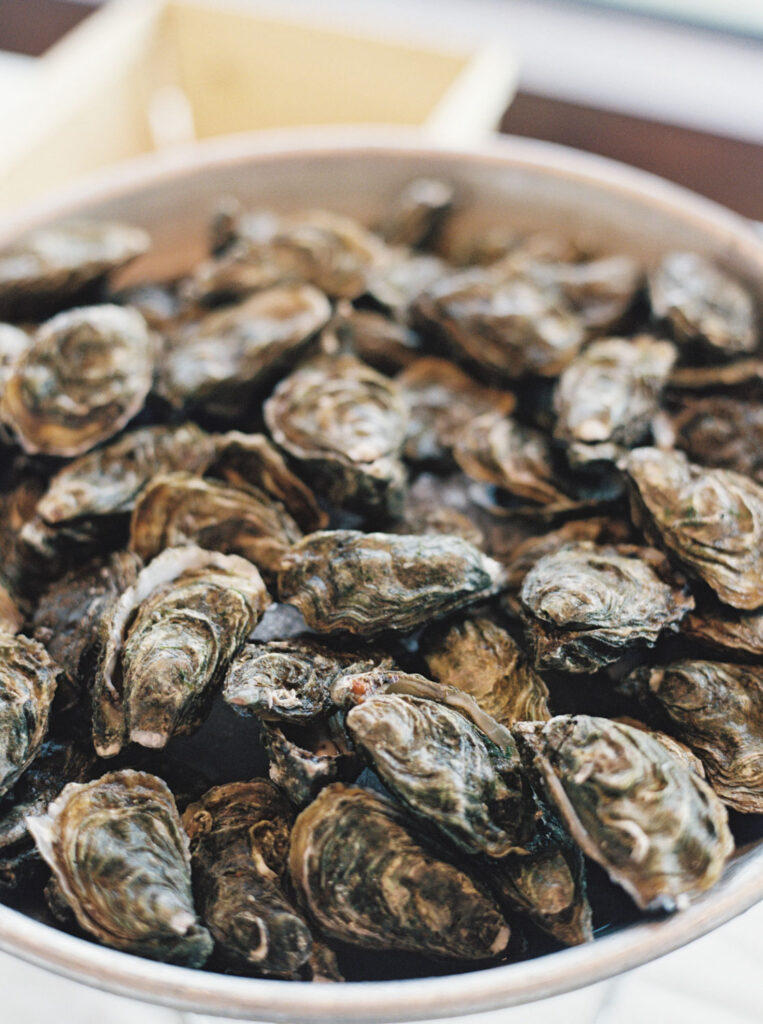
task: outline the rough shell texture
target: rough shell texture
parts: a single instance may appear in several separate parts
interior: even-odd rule
[[[170,790],[158,777],[141,772],[125,770],[107,774],[92,783],[69,783],[44,816],[30,818],[28,824],[39,850],[54,872],[66,900],[82,928],[106,944],[128,952],[193,967],[201,967],[211,953],[212,941],[207,931],[198,924],[193,904],[188,843]]]
[[[709,466],[729,469],[750,477],[763,485],[763,401],[717,395],[685,402],[672,422],[676,433],[676,446],[685,451],[689,458]]]
[[[111,608],[102,623],[101,649],[93,693],[93,741],[101,757],[114,756],[128,739],[148,747],[163,747],[174,733],[188,731],[198,725],[214,686],[222,680],[226,667],[271,601],[256,568],[241,557],[210,552],[191,546],[168,549],[151,562]]]
[[[440,226],[452,208],[454,199],[454,186],[439,179],[419,178],[409,182],[387,209],[378,230],[388,244],[413,247],[426,245],[432,242]]]
[[[290,856],[291,878],[302,902],[327,935],[372,949],[402,949],[437,957],[478,960],[496,957],[508,946],[509,928],[497,907],[464,872],[429,851],[418,830],[392,802],[368,790],[336,784],[324,789],[315,801],[298,816],[293,829]]]
[[[647,549],[601,546],[586,542],[566,545],[556,552],[542,557],[524,577],[520,593],[522,611],[537,667],[558,669],[575,673],[590,672],[616,659],[628,648],[640,642],[652,646],[664,630],[675,630],[686,613],[694,607],[694,599],[675,583],[665,582],[652,565],[662,568],[658,554]]]
[[[763,608],[752,612],[742,612],[717,603],[713,605],[706,604],[695,613],[691,613],[684,619],[681,629],[682,634],[716,650],[763,658]]]
[[[337,306],[336,314],[322,340],[324,350],[330,352],[335,349],[352,354],[380,372],[393,375],[420,357],[420,342],[414,332],[406,326],[395,321],[383,313],[372,310],[358,309],[348,303],[342,303]]]
[[[357,756],[350,748],[350,743],[338,715],[325,720],[314,722],[305,727],[279,726],[265,719],[261,724],[259,737],[269,759],[269,774],[272,781],[282,789],[292,804],[301,808],[310,803],[325,786],[336,781],[349,781],[357,777],[360,767]]]
[[[641,447],[623,459],[622,464],[631,484],[632,509],[634,518],[689,571],[703,579],[724,603],[740,609],[755,609],[763,604],[763,486],[740,474],[722,469],[708,469],[689,462],[683,453]]]
[[[501,567],[461,538],[438,535],[413,536],[338,530],[311,534],[298,543],[286,559],[278,580],[279,600],[296,605],[310,627],[320,632],[343,630],[362,635],[371,635],[386,630],[409,630],[494,592],[503,579]]]
[[[555,553],[567,544],[584,541],[600,544],[616,544],[628,542],[631,538],[632,530],[630,524],[621,520],[605,517],[592,517],[585,519],[568,521],[559,527],[542,534],[525,538],[512,549],[506,559],[511,588],[519,588],[524,578],[536,562],[545,555]]]
[[[578,715],[553,717],[539,733],[518,734],[528,748],[541,775],[545,791],[576,843],[628,892],[641,909],[670,910],[682,907],[716,882],[734,847],[724,807],[709,786],[654,738],[637,729],[605,719]]]
[[[621,716],[612,720],[646,733],[666,747],[674,757],[681,761],[701,778],[706,779],[707,775],[703,763],[692,751],[688,746],[662,730],[652,728],[642,721],[626,716]],[[649,669],[642,666],[637,672],[645,671],[648,677]]]
[[[195,891],[201,917],[225,957],[255,973],[287,978],[296,977],[312,952],[312,937],[305,921],[288,900],[281,885],[288,857],[291,812],[281,793],[266,779],[217,786],[184,811],[183,823],[190,840]]]
[[[0,633],[0,796],[10,790],[38,753],[47,732],[50,708],[55,692],[59,669],[41,645],[27,637]]]
[[[13,364],[0,399],[0,417],[12,427],[21,445],[27,452],[71,457],[82,454],[116,434],[141,410],[151,386],[153,373],[154,343],[145,321],[137,311],[113,305],[103,305],[75,309],[59,314],[41,327],[28,348]]]
[[[554,295],[561,294],[568,305],[578,315],[589,334],[600,333],[617,325],[632,306],[640,290],[643,273],[638,263],[630,257],[619,255],[579,261],[537,259],[531,249],[525,248],[510,254],[506,262],[517,269],[519,274]]]

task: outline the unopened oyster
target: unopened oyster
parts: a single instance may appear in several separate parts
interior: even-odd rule
[[[711,785],[725,803],[744,813],[763,813],[763,691],[760,667],[698,660],[684,660],[665,666],[653,667],[649,673],[649,689],[669,718],[671,730],[694,751],[704,765]]]
[[[102,758],[115,755],[128,740],[150,747],[163,747],[174,733],[190,731],[199,724],[212,689],[222,678],[228,664],[271,602],[257,569],[241,557],[210,552],[191,546],[167,549],[150,563],[110,609],[102,624],[102,646],[93,693],[93,739],[96,750]]]
[[[389,528],[391,532],[403,534],[434,534],[454,535],[489,553],[493,553],[484,531],[485,525],[493,525],[493,520],[488,520],[484,510],[473,501],[470,495],[468,478],[460,472],[444,477],[433,473],[425,472],[419,474],[407,489],[401,516]]]
[[[552,294],[560,292],[569,307],[580,317],[589,334],[601,333],[618,325],[633,304],[641,286],[643,273],[639,264],[628,256],[620,255],[570,262],[557,262],[553,260],[533,258],[532,249],[523,248],[508,255],[508,263],[518,268],[518,273]]]
[[[516,403],[514,395],[510,392],[480,386],[451,362],[441,359],[430,357],[416,360],[396,380],[408,412],[408,428],[404,450],[407,458],[416,462],[449,462],[450,452],[462,433],[475,417],[491,414],[497,418],[506,416],[512,412]]]
[[[602,718],[563,715],[552,719],[539,731],[516,726],[516,734],[540,773],[547,798],[555,806],[570,834],[585,853],[603,866],[612,879],[624,887],[640,908],[647,910],[671,910],[682,907],[717,881],[734,847],[724,807],[709,786],[658,741],[642,731]]]
[[[628,648],[640,642],[652,647],[664,630],[676,630],[683,616],[694,607],[694,601],[677,582],[665,581],[657,570],[664,575],[666,570],[657,552],[639,548],[602,546],[583,541],[566,545],[556,552],[542,557],[524,577],[520,593],[522,611],[537,667],[579,673],[594,671],[619,657]]]
[[[313,803],[299,814],[293,828],[290,855],[291,878],[300,899],[327,935],[367,948],[408,950],[432,956],[477,961],[499,956],[507,947],[510,929],[494,902],[461,870],[442,859],[395,803],[369,790],[335,783],[322,791]]]
[[[547,706],[548,690],[544,682],[527,662],[521,649],[507,632],[491,620],[483,617],[476,617],[436,627],[426,633],[422,642],[423,652],[433,677],[444,684],[459,688],[472,695],[482,708],[500,723],[508,727],[519,721],[541,721],[551,717]]]
[[[644,440],[657,407],[659,396],[677,355],[675,347],[669,342],[657,340],[649,336],[641,336],[633,339],[609,338],[594,342],[572,361],[560,377],[554,396],[554,405],[557,415],[554,436],[568,444],[576,461],[586,461],[615,454],[620,446],[629,447]]]
[[[684,252],[673,252],[666,255],[649,277],[649,289],[652,308],[656,316],[667,320],[677,341],[685,343],[697,343],[720,356],[754,352],[758,343],[753,298],[739,283],[696,253]]]
[[[301,535],[299,528],[283,506],[254,487],[231,487],[187,473],[176,473],[154,477],[138,498],[132,515],[129,546],[146,562],[166,548],[192,543],[205,549],[240,555],[264,571],[276,572],[284,554]]]
[[[38,753],[47,732],[50,708],[55,692],[59,668],[39,643],[23,636],[14,636],[8,633],[0,633],[0,796],[10,790]]]
[[[586,519],[568,521],[556,529],[524,539],[512,549],[507,557],[510,584],[512,588],[519,588],[526,574],[541,557],[555,553],[568,544],[581,541],[588,541],[599,544],[614,544],[625,543],[631,539],[631,527],[629,523],[619,520],[606,517],[591,517]]]
[[[692,751],[688,746],[662,730],[651,728],[646,723],[628,716],[621,716],[612,720],[644,732],[658,741],[669,750],[671,754],[681,761],[701,778],[706,779],[706,773],[703,763]],[[637,673],[649,672],[648,668],[642,666],[633,673],[626,681],[626,686],[631,686],[630,679]]]
[[[388,244],[418,247],[430,244],[453,206],[454,190],[452,185],[437,179],[420,178],[410,181],[387,209],[378,230]]]
[[[337,307],[336,314],[322,339],[323,349],[330,353],[336,350],[352,354],[381,373],[394,375],[421,356],[420,340],[410,328],[377,311],[357,308],[343,301]]]
[[[631,485],[631,506],[634,520],[669,551],[688,570],[702,578],[723,602],[736,608],[752,610],[763,605],[763,486],[740,474],[722,469],[708,469],[689,462],[683,453],[641,448],[630,453],[621,462]]]
[[[279,725],[269,720],[261,721],[260,739],[269,759],[269,775],[272,781],[282,789],[292,804],[298,807],[304,807],[313,800],[320,790],[330,783],[355,779],[360,768],[358,760],[338,716],[334,715],[323,721],[316,721],[304,726]]]
[[[185,810],[182,821],[190,840],[195,892],[201,917],[224,956],[235,966],[242,966],[259,974],[288,978],[296,976],[311,954],[312,938],[306,922],[289,902],[281,886],[288,859],[291,812],[281,793],[266,779],[217,786]]]
[[[0,254],[0,314],[28,315],[72,299],[87,286],[146,252],[150,246],[150,239],[146,232],[138,228],[115,223],[82,221],[64,224],[36,231],[15,248]]]
[[[413,253],[404,249],[397,248],[389,250],[384,259],[369,273],[366,290],[370,299],[396,321],[405,325],[411,325],[415,320],[414,307],[421,294],[435,284],[448,272],[448,268],[437,256],[427,253]]]
[[[685,451],[690,459],[712,467],[725,468],[747,475],[763,485],[763,401],[718,395],[684,402],[683,407],[673,420],[673,426],[676,433],[676,446]]]
[[[345,720],[351,738],[372,764],[384,783],[417,817],[434,825],[463,851],[474,854],[483,852],[495,858],[511,852],[522,852],[532,831],[535,807],[529,801],[517,771],[517,759],[502,751],[457,711],[435,701],[401,694],[384,693],[370,696],[349,711]]]
[[[159,778],[143,772],[122,769],[85,784],[69,783],[43,816],[29,818],[28,826],[42,855],[52,869],[65,898],[81,926],[108,946],[156,959],[200,968],[213,950],[211,936],[198,922],[192,901],[189,847],[171,792]]]
[[[577,353],[584,341],[585,333],[582,322],[559,296],[553,296],[528,280],[512,279],[490,271],[473,269],[443,278],[426,290],[415,303],[415,317],[422,327],[438,332],[457,353],[485,369],[511,379],[530,373],[551,376],[558,374]]]
[[[278,582],[279,600],[296,605],[310,627],[320,632],[343,630],[362,635],[371,635],[386,630],[409,630],[494,592],[502,585],[503,573],[500,565],[460,538],[433,534],[417,536],[338,530],[314,533],[302,539],[285,558]]]
[[[154,344],[144,319],[137,311],[113,305],[102,305],[75,309],[59,314],[40,327],[31,344],[13,364],[0,397],[0,418],[12,427],[21,445],[28,452],[72,457],[82,454],[116,434],[141,410],[152,383]]]
[[[394,515],[401,507],[405,473],[400,457],[406,431],[406,411],[400,395],[390,381],[351,356],[321,356],[302,366],[280,384],[264,405],[265,419],[273,439],[294,458],[334,504],[357,508],[361,511],[380,511],[382,515]]]
[[[159,393],[178,409],[199,409],[228,420],[246,416],[256,396],[288,368],[289,364],[330,318],[331,308],[326,296],[308,284],[288,284],[271,288],[256,294],[242,303],[210,312],[198,323],[185,326],[169,340],[160,365]]]
[[[685,618],[681,627],[682,634],[714,649],[731,653],[763,657],[763,608],[748,612],[736,610],[717,602],[712,604],[708,602]]]
[[[297,638],[292,640],[275,640],[265,643],[248,643],[230,664],[224,684],[224,698],[240,713],[253,714],[267,721],[307,722],[331,712],[334,707],[331,696],[331,686],[338,678],[365,671],[377,665],[391,665],[391,660],[365,652],[334,651],[313,640]]]

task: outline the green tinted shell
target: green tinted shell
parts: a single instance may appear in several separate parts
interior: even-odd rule
[[[60,669],[40,644],[23,636],[0,632],[0,796],[10,790],[38,753],[47,732],[50,709],[56,689],[56,682]]]

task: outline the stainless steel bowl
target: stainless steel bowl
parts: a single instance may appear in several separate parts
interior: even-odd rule
[[[506,138],[467,151],[433,146],[412,132],[333,130],[238,137],[135,161],[24,210],[0,226],[0,248],[32,228],[75,215],[119,219],[146,227],[155,239],[154,251],[129,270],[127,279],[178,274],[202,255],[207,219],[215,198],[232,193],[248,204],[285,209],[325,206],[370,220],[409,178],[422,174],[442,176],[457,184],[463,210],[454,220],[453,231],[467,233],[501,224],[566,233],[599,249],[629,252],[649,263],[668,248],[681,247],[705,253],[749,284],[763,306],[763,240],[743,218],[676,186],[622,165],[549,144]],[[416,980],[317,985],[229,977],[151,962],[66,935],[5,907],[0,907],[0,948],[65,976],[126,996],[208,1014],[295,1024],[411,1021],[478,1012],[536,1000],[605,979],[672,951],[731,919],[763,898],[763,840],[740,851],[718,885],[688,909],[669,918],[636,924],[582,946],[524,962],[465,974]]]

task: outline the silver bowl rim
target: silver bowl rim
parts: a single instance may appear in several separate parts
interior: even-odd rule
[[[308,984],[214,974],[147,960],[68,935],[5,906],[0,906],[0,949],[64,976],[120,995],[190,1011],[241,1019],[328,1024],[380,1024],[472,1014],[546,998],[609,978],[675,950],[733,918],[763,899],[763,849],[760,845],[739,854],[715,888],[684,911],[664,919],[644,921],[581,946],[521,962],[456,975],[397,981]],[[622,193],[641,200],[671,217],[693,221],[726,252],[730,246],[763,271],[763,239],[742,216],[670,182],[611,160],[545,142],[503,136],[469,148],[435,144],[413,129],[328,128],[253,133],[223,138],[131,160],[28,205],[0,223],[0,246],[8,245],[27,231],[91,205],[165,181],[182,181],[184,175],[219,166],[272,159],[361,155],[373,159],[375,153],[441,156],[517,167],[562,179],[574,178],[613,194]]]

